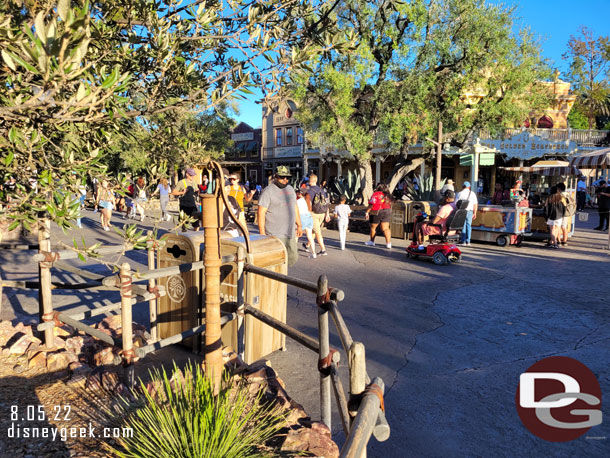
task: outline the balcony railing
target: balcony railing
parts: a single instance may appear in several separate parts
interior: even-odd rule
[[[605,146],[610,145],[610,131],[604,130],[590,130],[568,129],[537,129],[539,128],[529,129],[514,128],[504,130],[503,138],[509,138],[524,131],[550,141],[564,141],[569,140],[573,141],[579,146]],[[479,137],[484,140],[498,137],[492,135],[487,131],[481,131]]]

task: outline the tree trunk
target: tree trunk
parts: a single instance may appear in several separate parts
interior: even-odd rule
[[[371,165],[370,160],[367,159],[363,161],[361,159],[358,163],[361,181],[361,191],[363,199],[363,205],[368,205],[369,200],[373,193],[373,180],[372,169]]]
[[[426,160],[423,158],[417,158],[413,160],[401,165],[399,165],[395,168],[392,176],[389,182],[389,192],[392,193],[397,185],[403,178],[406,175],[413,170],[417,169]]]

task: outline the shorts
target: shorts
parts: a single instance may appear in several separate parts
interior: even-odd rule
[[[313,232],[320,235],[320,237],[322,236],[321,229],[321,227],[323,223],[326,216],[326,213],[311,213],[313,221]]]
[[[301,223],[304,230],[308,229],[311,230],[313,229],[313,218],[311,214],[312,213],[305,213],[300,215]]]
[[[569,228],[571,224],[573,216],[573,215],[569,216],[564,216],[562,219],[562,227],[567,228]]]
[[[373,214],[371,219],[371,223],[374,224],[386,223],[390,223],[391,219],[391,209],[381,209],[383,210],[379,210],[377,214]]]
[[[547,224],[548,226],[552,226],[561,227],[563,223],[564,218],[559,218],[561,219],[553,220],[547,220]]]
[[[113,204],[110,202],[101,200],[99,203],[99,207],[103,209],[108,209],[112,210],[113,208]]]
[[[281,237],[276,237],[281,241],[285,247],[287,252],[287,263],[288,267],[292,266],[297,263],[298,258],[297,239],[296,236],[291,238]]]

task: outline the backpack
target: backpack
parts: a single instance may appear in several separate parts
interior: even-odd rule
[[[312,202],[312,209],[313,213],[321,214],[326,213],[329,207],[330,202],[328,197],[325,192],[321,190],[314,195]]]
[[[569,194],[569,195],[565,197],[566,202],[565,205],[565,209],[564,216],[573,216],[576,212],[577,205],[575,200],[571,194]]]

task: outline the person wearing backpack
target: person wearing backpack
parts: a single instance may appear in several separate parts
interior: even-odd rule
[[[179,206],[180,212],[182,212],[190,217],[191,216],[198,211],[197,197],[199,193],[199,189],[196,177],[197,174],[193,168],[187,168],[185,171],[185,178],[179,181],[171,195],[179,196]]]
[[[558,183],[557,187],[562,196],[564,202],[565,208],[564,214],[562,222],[561,231],[559,235],[559,241],[562,246],[567,246],[568,242],[568,235],[573,216],[575,215],[577,206],[576,200],[575,200],[570,193],[566,192],[566,187],[564,183]]]
[[[308,206],[311,205],[310,209],[313,220],[313,232],[317,241],[321,249],[319,256],[327,256],[321,229],[322,223],[330,221],[330,215],[329,211],[330,205],[330,200],[327,192],[321,187],[317,185],[318,179],[317,175],[312,173],[309,177],[309,186],[307,189],[308,197]],[[305,249],[309,249],[308,244],[304,243]]]

